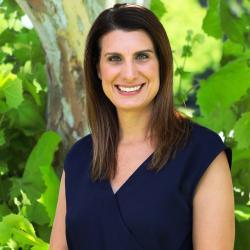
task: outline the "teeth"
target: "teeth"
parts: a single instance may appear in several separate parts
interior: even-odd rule
[[[133,87],[126,87],[118,86],[117,84],[118,89],[122,91],[129,92],[136,91],[140,89],[142,85],[137,86]]]

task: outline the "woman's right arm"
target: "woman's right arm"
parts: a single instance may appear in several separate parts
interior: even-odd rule
[[[60,186],[59,192],[57,205],[56,212],[52,229],[50,239],[50,245],[49,250],[68,250],[66,239],[65,230],[65,221],[66,209],[65,188],[65,174],[63,170]]]

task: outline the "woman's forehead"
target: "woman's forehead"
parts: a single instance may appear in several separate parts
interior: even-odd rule
[[[144,50],[149,49],[153,50],[153,44],[151,39],[149,35],[143,30],[126,31],[118,29],[119,30],[114,30],[104,35],[103,36],[100,41],[100,46],[104,53],[108,52],[110,53],[112,52],[137,50]]]

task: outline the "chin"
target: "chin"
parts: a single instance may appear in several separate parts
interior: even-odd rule
[[[127,112],[132,111],[141,111],[148,108],[146,107],[148,106],[133,105],[135,106],[130,105],[132,106],[127,105],[125,106],[116,106],[116,110],[119,111],[129,111]]]

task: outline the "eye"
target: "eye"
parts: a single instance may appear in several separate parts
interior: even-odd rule
[[[137,55],[137,59],[142,60],[148,59],[150,57],[148,55],[144,53],[141,53]]]
[[[108,56],[108,61],[113,62],[117,62],[121,61],[121,60],[120,56],[114,55],[109,57]]]

